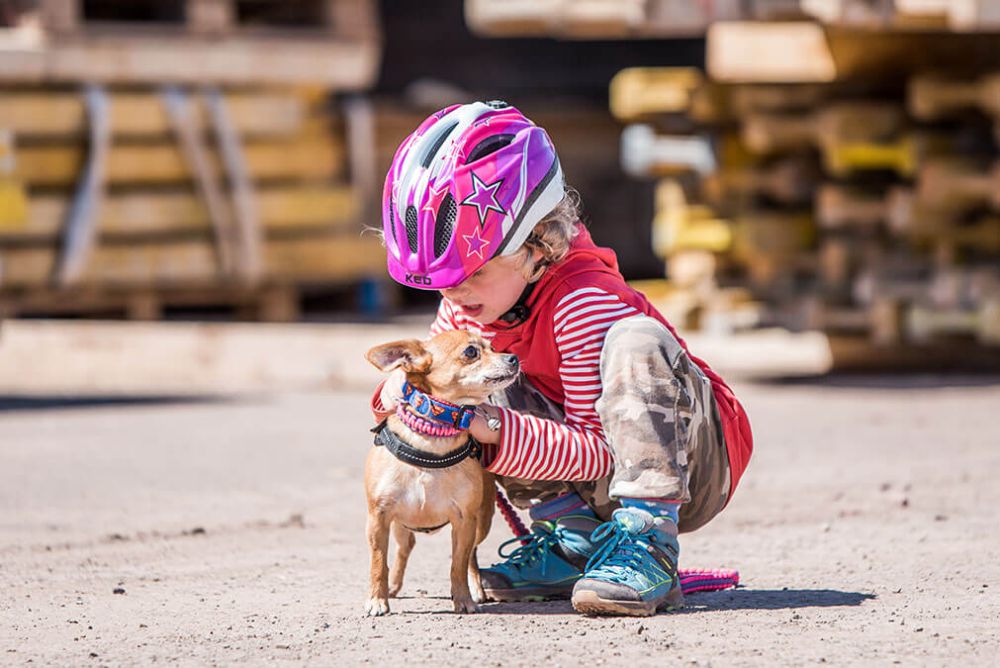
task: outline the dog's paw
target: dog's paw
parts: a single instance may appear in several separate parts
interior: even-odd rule
[[[479,612],[479,608],[471,597],[466,599],[453,599],[454,607],[454,611],[459,614],[470,614]]]
[[[397,586],[390,586],[388,593],[388,598],[397,598],[399,593],[401,589],[401,585]]]
[[[366,612],[367,616],[382,616],[389,613],[389,605],[387,599],[374,598],[370,598],[366,605]]]
[[[470,588],[472,601],[477,604],[483,603],[487,601],[487,597],[482,587],[480,586],[474,586]]]

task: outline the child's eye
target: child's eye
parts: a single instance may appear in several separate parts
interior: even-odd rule
[[[474,361],[479,358],[480,352],[478,348],[474,345],[470,345],[464,350],[462,354],[464,358],[468,361]]]

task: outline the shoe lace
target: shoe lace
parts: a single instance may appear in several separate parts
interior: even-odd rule
[[[667,569],[647,553],[647,544],[652,543],[652,536],[645,534],[635,534],[628,531],[617,522],[612,520],[599,526],[592,535],[591,540],[600,546],[588,561],[585,571],[588,577],[598,575],[612,581],[625,583],[629,578],[631,573],[638,571],[648,577],[652,574],[669,578],[675,577],[676,568]]]
[[[552,548],[560,542],[564,534],[562,527],[553,527],[552,531],[545,531],[539,530],[523,536],[519,536],[506,541],[500,545],[498,552],[500,557],[506,560],[512,565],[517,567],[530,566],[541,559],[541,573],[545,575],[549,562],[549,556],[553,553]],[[514,544],[520,544],[516,549],[505,552],[505,548]]]

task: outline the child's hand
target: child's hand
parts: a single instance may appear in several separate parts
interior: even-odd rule
[[[386,411],[393,411],[402,397],[402,388],[406,378],[405,372],[401,369],[396,369],[390,373],[383,386],[380,393],[380,400]]]
[[[501,433],[499,425],[499,411],[493,405],[482,404],[478,408],[469,429],[470,434],[478,441],[485,444],[499,444],[501,441]],[[490,420],[496,420],[493,427],[489,424]]]

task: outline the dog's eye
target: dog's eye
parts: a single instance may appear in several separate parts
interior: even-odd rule
[[[469,345],[462,353],[464,359],[471,362],[476,360],[479,358],[480,354],[479,348],[473,345]]]

